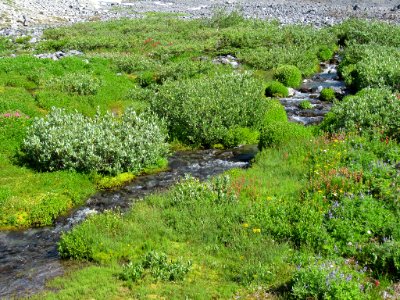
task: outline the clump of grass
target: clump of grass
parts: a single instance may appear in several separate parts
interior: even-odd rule
[[[333,102],[336,98],[336,94],[334,90],[335,89],[329,88],[323,88],[320,94],[319,99],[322,101]]]
[[[295,88],[299,86],[300,86],[302,79],[301,71],[295,66],[291,65],[281,65],[283,66],[279,66],[274,72],[274,76],[273,74],[274,79],[280,82],[286,86]]]
[[[311,109],[312,107],[312,105],[310,101],[308,100],[304,100],[300,102],[299,107],[300,108],[305,110],[307,109]]]
[[[277,81],[270,81],[272,82],[268,82],[265,87],[265,96],[268,97],[287,97],[289,93],[288,90],[288,88],[283,84]]]

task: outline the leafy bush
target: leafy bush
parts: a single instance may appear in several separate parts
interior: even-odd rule
[[[318,58],[323,61],[327,61],[329,60],[333,57],[334,53],[334,51],[330,48],[327,46],[321,46],[318,53]]]
[[[397,47],[391,47],[373,44],[369,45],[363,45],[351,44],[344,52],[344,57],[339,67],[339,71],[348,85],[355,90],[359,90],[368,87],[389,87],[395,90],[400,90],[400,53]]]
[[[356,254],[356,258],[362,263],[368,266],[374,273],[374,275],[379,276],[382,274],[390,274],[393,278],[398,279],[400,278],[400,252],[399,248],[400,244],[398,240],[396,240],[386,237],[384,237],[382,242],[371,243],[364,245],[361,251]]]
[[[336,99],[335,91],[331,88],[323,88],[320,94],[319,98],[321,101],[325,101],[332,102]]]
[[[353,270],[349,267],[344,265],[343,263],[339,265],[332,261],[325,261],[323,262],[317,262],[305,267],[299,267],[294,276],[292,289],[292,293],[295,298],[302,299],[366,299],[369,297],[363,292],[367,289],[365,275],[357,270]]]
[[[377,89],[367,88],[352,96],[345,97],[343,101],[335,103],[331,111],[327,114],[325,119],[321,125],[323,129],[331,131],[337,131],[341,130],[350,131],[368,131],[379,130],[392,137],[400,139],[400,120],[398,116],[400,115],[400,102],[396,96],[388,89]]]
[[[334,31],[338,37],[340,45],[348,45],[349,43],[366,44],[378,44],[386,46],[400,47],[400,30],[399,26],[394,26],[385,22],[366,20],[356,19],[352,19],[344,22],[342,24],[335,27]]]
[[[127,73],[131,74],[140,71],[145,71],[150,69],[154,69],[157,67],[157,63],[154,61],[141,55],[136,55],[132,54],[128,56],[118,56],[115,58],[113,60],[116,66],[118,71]]]
[[[144,258],[141,262],[137,264],[133,264],[131,262],[124,266],[123,272],[120,274],[120,278],[125,281],[131,281],[135,282],[144,276],[148,273],[156,280],[170,281],[174,281],[183,280],[184,276],[188,273],[191,267],[191,261],[184,263],[180,260],[173,262],[168,262],[166,253],[159,253],[155,251],[150,251]]]
[[[265,91],[265,96],[268,97],[287,97],[289,92],[288,93],[288,88],[283,84],[277,81],[271,81],[266,84]]]
[[[273,74],[274,79],[280,82],[286,86],[295,88],[296,87],[300,86],[302,79],[301,71],[295,66],[291,65],[281,65],[283,66],[279,66],[274,72],[274,76]]]
[[[272,122],[264,124],[260,136],[259,148],[261,149],[274,146],[278,147],[290,142],[300,139],[309,138],[313,135],[311,129],[295,123],[283,122]]]
[[[395,223],[396,217],[393,212],[386,208],[384,202],[362,195],[361,197],[352,197],[350,198],[340,197],[340,201],[335,201],[330,208],[326,220],[326,226],[331,235],[337,242],[337,246],[341,249],[342,253],[349,256],[354,255],[358,252],[357,245],[362,248],[375,237],[387,237],[393,235],[392,226],[396,226]],[[334,179],[331,184],[335,184]]]
[[[69,73],[62,77],[58,78],[54,78],[45,83],[48,88],[54,88],[71,94],[84,95],[95,95],[100,87],[101,85],[101,81],[89,74],[81,73]]]
[[[211,27],[222,29],[222,28],[226,28],[241,24],[245,21],[243,14],[239,11],[235,10],[230,12],[226,12],[226,11],[222,9],[218,9],[214,11],[212,16],[210,20],[207,20],[206,24]]]
[[[54,219],[64,212],[65,214],[72,205],[71,200],[68,196],[64,195],[51,195],[51,194],[44,197],[38,204],[34,206],[32,210],[29,214],[29,224],[36,226],[47,226],[52,225]]]
[[[213,77],[186,80],[179,82],[166,82],[151,101],[151,107],[159,116],[166,119],[170,134],[174,138],[186,143],[208,146],[224,142],[231,129],[242,127],[257,129],[261,122],[264,115],[265,108],[261,90],[261,84],[248,74],[217,74]]]
[[[264,119],[263,124],[274,122],[287,122],[288,120],[286,112],[284,107],[280,102],[279,100],[272,99],[268,99],[266,102],[266,111]]]
[[[27,161],[34,167],[38,169],[51,171],[63,169],[72,169],[87,172],[94,171],[109,174],[116,174],[129,171],[135,173],[149,166],[156,164],[159,159],[166,154],[167,147],[164,141],[166,137],[162,124],[156,120],[154,116],[149,114],[137,115],[132,109],[128,109],[120,119],[109,113],[103,115],[99,113],[92,119],[78,113],[68,114],[63,110],[54,108],[46,118],[35,119],[32,126],[28,129],[28,133],[22,144],[22,150]]]
[[[229,130],[223,140],[223,145],[224,145],[229,148],[231,148],[240,145],[245,145],[256,144],[258,143],[259,135],[259,131],[244,127],[236,127],[238,128],[233,128]]]
[[[312,107],[312,105],[310,101],[308,100],[304,100],[300,102],[299,107],[302,109],[311,109]]]

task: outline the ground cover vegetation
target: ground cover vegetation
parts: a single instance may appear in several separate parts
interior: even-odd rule
[[[38,295],[38,299],[188,298],[199,299],[240,297],[254,299],[261,293],[268,299],[376,299],[396,293],[396,284],[400,278],[399,169],[399,90],[396,67],[400,35],[400,27],[377,22],[349,21],[332,28],[317,29],[301,26],[281,26],[274,22],[244,19],[236,12],[229,14],[219,12],[212,19],[186,21],[167,15],[152,15],[140,20],[122,20],[103,23],[88,23],[48,30],[37,51],[80,49],[86,55],[56,61],[36,59],[28,55],[0,59],[0,183],[0,226],[50,225],[56,216],[79,204],[97,188],[121,184],[117,178],[130,178],[146,167],[159,166],[166,153],[166,141],[197,147],[231,147],[244,143],[259,143],[260,152],[250,169],[234,170],[205,182],[189,177],[183,179],[167,192],[153,195],[136,203],[128,213],[109,212],[91,217],[63,236],[58,246],[61,257],[88,262],[85,266],[49,283],[51,290]],[[334,102],[332,111],[319,127],[308,127],[288,122],[285,110],[274,97],[287,95],[287,86],[298,86],[302,79],[316,72],[320,61],[329,59],[340,45],[344,48],[339,72],[355,93],[338,102],[328,91],[325,100]],[[240,68],[213,63],[213,58],[228,54],[238,57]],[[139,163],[126,152],[126,146],[149,151]],[[89,148],[86,139],[97,141],[96,148]],[[13,46],[1,40],[5,53]],[[130,128],[131,135],[121,133]]]

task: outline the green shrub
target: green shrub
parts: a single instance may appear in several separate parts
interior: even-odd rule
[[[327,229],[332,237],[337,241],[337,245],[345,255],[351,256],[357,254],[356,244],[365,245],[375,237],[387,237],[393,235],[392,226],[395,225],[396,216],[390,210],[386,208],[384,203],[367,196],[362,195],[361,197],[352,197],[351,199],[343,197],[340,201],[335,201],[330,208],[325,222]],[[333,179],[332,184],[337,184]],[[352,192],[349,188],[345,191]]]
[[[69,73],[62,77],[58,78],[54,78],[46,82],[46,86],[51,89],[54,88],[67,93],[81,95],[95,95],[100,87],[102,82],[97,78],[89,74],[83,73]]]
[[[134,282],[140,279],[148,273],[152,278],[156,280],[169,281],[176,281],[183,280],[185,275],[188,273],[191,267],[191,263],[189,260],[186,264],[180,260],[173,262],[171,261],[169,262],[165,253],[159,253],[155,251],[150,251],[143,259],[140,263],[136,264],[132,264],[131,262],[124,266],[123,272],[120,274],[120,278],[125,281],[130,281]]]
[[[152,70],[156,68],[158,66],[156,62],[148,58],[144,57],[141,55],[136,55],[132,54],[128,56],[117,56],[117,57],[113,59],[114,63],[116,66],[118,71],[128,73],[130,74],[141,71]]]
[[[132,109],[128,109],[120,119],[109,113],[103,115],[99,113],[92,119],[78,113],[70,114],[61,109],[54,108],[47,117],[40,119],[35,119],[32,126],[28,130],[28,134],[22,144],[22,149],[25,158],[34,168],[51,171],[63,169],[72,169],[87,172],[94,171],[113,175],[123,172],[137,172],[156,163],[160,158],[166,154],[167,147],[164,141],[166,137],[162,124],[157,121],[154,116],[147,114],[137,115]]]
[[[321,101],[325,101],[332,102],[336,99],[336,97],[334,89],[330,88],[323,88],[320,94],[319,98]]]
[[[260,137],[259,148],[261,149],[274,146],[278,147],[290,142],[300,139],[309,138],[313,136],[311,129],[295,123],[283,122],[271,122],[264,125],[261,131]]]
[[[374,275],[378,276],[382,274],[387,274],[397,279],[400,278],[400,245],[399,241],[386,237],[384,237],[381,243],[376,242],[363,245],[362,249],[357,253],[355,257],[363,264],[367,265],[374,273]]]
[[[300,102],[299,107],[302,109],[311,109],[312,107],[312,105],[310,101],[308,100],[304,100]]]
[[[294,275],[292,290],[292,294],[295,298],[300,299],[366,299],[368,298],[364,291],[369,287],[364,285],[366,280],[362,273],[352,269],[344,264],[338,264],[332,261],[324,261],[320,262],[316,262],[308,266],[298,268]]]
[[[62,234],[57,248],[61,258],[69,258],[81,260],[94,260],[95,256],[100,252],[102,247],[97,244],[99,234],[112,235],[123,230],[123,223],[121,217],[114,212],[109,211],[102,214],[97,214],[89,217],[79,226],[74,227],[71,231],[65,232]],[[104,228],[100,227],[97,220],[101,219],[101,223]]]
[[[288,90],[288,88],[283,84],[277,81],[271,81],[266,84],[265,91],[265,96],[268,97],[287,97],[289,93]]]
[[[286,112],[284,107],[280,102],[279,100],[272,99],[268,99],[266,102],[266,111],[264,119],[263,124],[271,123],[272,122],[287,122],[288,120]]]
[[[274,76],[273,74],[274,79],[280,82],[286,86],[295,88],[301,85],[302,79],[301,71],[295,66],[291,65],[281,65],[283,66],[279,66],[274,72]]]
[[[245,145],[256,144],[258,143],[259,135],[259,131],[257,130],[252,129],[244,127],[239,127],[235,128],[229,129],[225,136],[223,140],[223,145],[229,148],[231,148],[240,145]]]
[[[256,129],[260,126],[265,110],[261,89],[262,85],[248,74],[217,74],[213,77],[193,79],[177,82],[167,82],[162,86],[151,101],[151,107],[159,116],[166,119],[171,137],[186,143],[207,146],[223,143],[230,130],[240,127],[246,127]]]
[[[324,129],[332,132],[341,130],[362,132],[367,131],[371,132],[375,130],[382,131],[389,136],[400,139],[400,102],[396,96],[388,89],[377,89],[367,88],[352,96],[345,97],[343,101],[335,103],[331,110],[327,115],[321,126]]]
[[[65,214],[72,205],[71,200],[68,196],[64,195],[58,195],[52,196],[51,194],[44,197],[40,203],[34,206],[32,210],[29,214],[29,224],[36,226],[47,226],[52,225],[54,219],[64,212]]]
[[[389,87],[395,90],[400,90],[400,54],[397,47],[392,47],[375,44],[362,45],[352,44],[345,49],[343,59],[339,66],[339,72],[344,79],[346,84],[356,91],[368,87]]]
[[[242,13],[236,10],[230,12],[226,12],[226,11],[222,9],[218,9],[214,11],[212,16],[210,20],[207,20],[206,24],[211,27],[215,28],[219,28],[219,29],[231,27],[238,25],[244,22],[245,20]]]
[[[339,44],[344,45],[348,45],[349,43],[366,44],[378,44],[386,46],[400,47],[400,30],[399,26],[380,21],[376,21],[356,19],[352,19],[344,22],[342,24],[335,27],[334,31],[338,37]]]
[[[321,46],[318,53],[318,58],[322,61],[326,61],[330,60],[333,56],[334,55],[334,51],[330,48],[327,46]]]

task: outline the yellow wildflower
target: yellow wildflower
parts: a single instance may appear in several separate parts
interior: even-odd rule
[[[245,223],[241,225],[245,228],[248,228],[249,226],[249,224],[247,223]]]
[[[259,228],[253,228],[253,233],[261,233],[261,229]]]

